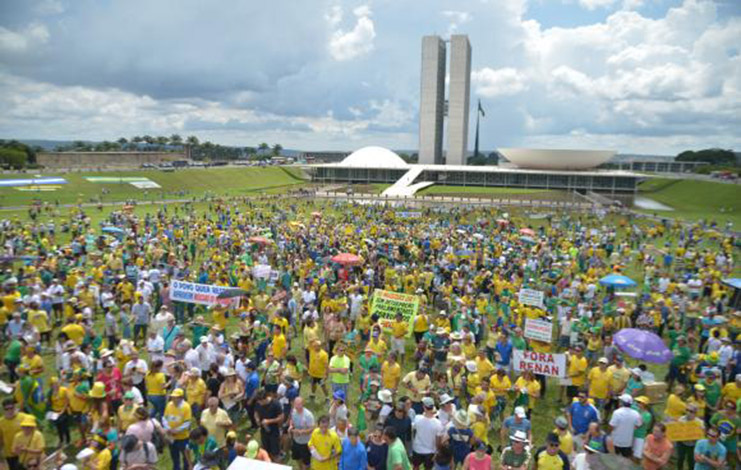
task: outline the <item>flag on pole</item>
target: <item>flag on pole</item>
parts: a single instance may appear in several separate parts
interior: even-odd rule
[[[481,115],[485,117],[485,113],[481,105],[481,103],[479,99],[478,101],[478,111]]]

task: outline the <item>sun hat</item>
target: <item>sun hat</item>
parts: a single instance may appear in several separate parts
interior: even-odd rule
[[[650,404],[650,399],[646,396],[638,396],[640,397],[636,397],[635,400],[636,402],[641,404],[646,405]]]
[[[477,372],[478,369],[477,364],[475,361],[467,361],[465,364],[466,369],[470,372],[473,373]]]
[[[105,384],[102,382],[95,382],[92,388],[89,393],[89,396],[96,399],[105,398],[106,396]]]
[[[445,393],[443,393],[439,398],[440,407],[446,404],[454,401],[454,398]]]
[[[468,414],[465,410],[457,410],[453,418],[454,424],[460,427],[465,427],[469,426],[470,420]]]
[[[601,357],[598,361],[599,363],[604,364],[608,364],[609,362],[607,358],[605,357]]]
[[[558,416],[554,421],[556,427],[560,429],[566,429],[568,426],[568,422],[566,418],[562,416]]]
[[[259,450],[259,445],[257,441],[253,439],[252,441],[251,439],[247,445],[247,448],[245,456],[248,458],[253,459],[256,457]]]
[[[35,428],[37,427],[36,418],[31,415],[26,415],[21,419],[20,424],[21,427],[31,427]]]
[[[381,390],[377,393],[377,395],[378,399],[383,403],[389,404],[392,403],[393,399],[393,395],[391,391],[392,390],[385,389]]]
[[[520,430],[518,430],[514,432],[514,433],[510,438],[511,441],[516,442],[528,443],[527,435],[524,431]]]

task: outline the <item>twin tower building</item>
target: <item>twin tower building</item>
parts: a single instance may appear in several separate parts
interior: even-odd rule
[[[467,165],[467,144],[470,98],[471,46],[467,35],[451,35],[449,42],[450,48],[450,62],[448,100],[446,110],[445,90],[446,68],[446,41],[438,36],[424,36],[422,43],[422,54],[419,132],[419,164],[428,164]],[[446,113],[448,118],[447,131],[447,153],[443,154],[443,126]]]

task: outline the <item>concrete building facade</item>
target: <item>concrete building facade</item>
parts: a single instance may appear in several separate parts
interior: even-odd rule
[[[450,75],[448,105],[448,127],[446,165],[466,165],[468,152],[467,144],[470,98],[471,56],[471,48],[468,36],[464,35],[451,35],[450,42]]]
[[[444,41],[438,36],[424,36],[422,42],[422,55],[419,124],[419,162],[427,164],[443,164],[443,137],[445,94],[446,48]]]

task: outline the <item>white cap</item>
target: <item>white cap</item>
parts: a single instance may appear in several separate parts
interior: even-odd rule
[[[633,400],[633,398],[631,395],[627,394],[622,394],[620,397],[620,401],[623,403],[628,404],[632,404]]]
[[[515,408],[514,412],[515,416],[520,418],[524,418],[526,417],[526,413],[523,407],[519,406]]]

